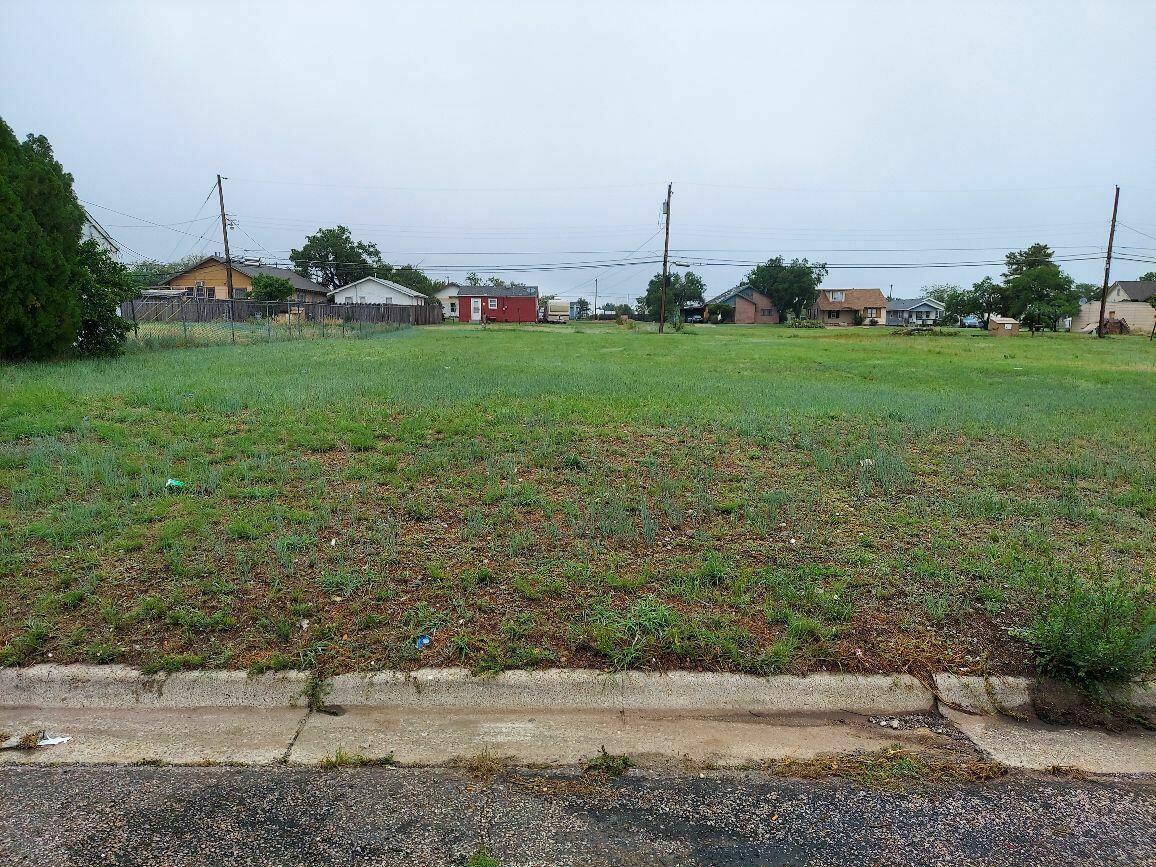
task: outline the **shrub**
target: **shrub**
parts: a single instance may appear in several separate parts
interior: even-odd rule
[[[76,281],[81,310],[81,320],[75,343],[76,351],[82,355],[116,355],[122,353],[127,333],[131,326],[119,313],[119,305],[136,295],[137,289],[128,269],[116,261],[94,241],[90,240],[80,245],[79,264]]]
[[[789,314],[788,315],[787,325],[792,328],[824,328],[823,321],[815,319],[802,318]]]
[[[1156,612],[1139,592],[1115,583],[1100,587],[1077,581],[1026,629],[1018,630],[1014,633],[1029,644],[1040,674],[1085,685],[1120,683],[1136,678],[1149,670],[1156,658]]]
[[[283,301],[291,297],[294,291],[293,286],[289,279],[266,274],[259,274],[252,278],[250,296],[253,300],[270,302]]]

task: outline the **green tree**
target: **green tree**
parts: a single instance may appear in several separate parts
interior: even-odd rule
[[[702,304],[705,286],[701,278],[691,270],[684,273],[673,272],[668,275],[668,286],[666,298],[665,310],[668,320],[678,317],[682,308],[694,304]],[[657,321],[660,317],[662,286],[662,274],[656,274],[648,283],[646,294],[637,299],[637,309],[640,314],[649,316]]]
[[[587,318],[590,314],[591,304],[587,299],[580,297],[575,303],[577,318]]]
[[[294,288],[289,278],[260,273],[252,278],[249,296],[253,300],[269,302],[283,301],[289,299],[294,293]]]
[[[290,259],[298,273],[330,289],[334,289],[375,274],[384,266],[376,244],[364,242],[354,242],[347,227],[340,225],[334,228],[321,229],[307,238],[302,248],[290,250]]]
[[[30,135],[21,143],[7,124],[0,118],[0,357],[10,359],[45,358],[61,353],[74,344],[82,319],[82,305],[75,283],[79,276],[80,237],[84,214],[73,193],[72,178],[56,160],[46,137]]]
[[[1139,276],[1137,279],[1142,282],[1156,282],[1156,271],[1151,271]]]
[[[136,285],[140,288],[145,288],[160,285],[173,276],[182,272],[203,261],[204,257],[199,254],[194,253],[185,256],[175,261],[166,263],[155,260],[144,260],[129,267],[130,274]]]
[[[1092,283],[1082,282],[1074,284],[1074,289],[1078,295],[1087,301],[1096,301],[1100,300],[1102,290],[1102,286]]]
[[[1003,284],[997,283],[989,277],[985,277],[974,285],[967,302],[973,311],[983,315],[986,327],[992,315],[1005,313],[1007,309],[1007,292]]]
[[[621,316],[631,316],[634,312],[633,308],[628,304],[624,303],[621,303],[613,306],[613,312]]]
[[[1061,318],[1075,315],[1079,309],[1079,294],[1074,287],[1073,279],[1052,262],[1031,268],[1008,280],[1006,285],[1007,301],[1005,313],[1023,321],[1034,330],[1045,327],[1055,331]]]
[[[967,314],[976,312],[976,308],[974,294],[954,284],[934,284],[923,288],[923,297],[935,300],[944,305],[944,318],[947,323],[957,323]]]
[[[1003,276],[1005,281],[1021,275],[1027,271],[1044,265],[1053,264],[1054,252],[1046,244],[1040,243],[1031,244],[1026,250],[1008,252],[1005,258],[1006,270]]]
[[[554,294],[548,294],[546,295],[540,295],[537,302],[538,308],[541,312],[546,310],[550,301],[558,297]]]
[[[444,284],[433,280],[417,268],[409,264],[396,268],[386,265],[379,269],[375,276],[387,279],[420,293],[428,297],[433,297]]]
[[[481,285],[481,280],[479,276],[476,272],[470,271],[466,276],[466,280],[468,285],[473,286],[477,286]]]
[[[794,259],[788,264],[779,256],[755,267],[743,281],[753,289],[770,298],[781,315],[792,313],[797,317],[802,317],[818,298],[818,288],[828,271],[826,264],[812,263],[805,259]]]
[[[139,288],[128,268],[115,260],[92,239],[79,245],[78,266],[75,284],[80,303],[81,319],[75,342],[76,351],[83,355],[116,355],[122,352],[126,335],[131,326],[119,313],[120,305],[138,294]]]

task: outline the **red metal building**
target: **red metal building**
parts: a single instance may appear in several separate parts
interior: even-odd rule
[[[536,322],[538,315],[538,287],[517,285],[498,287],[484,286],[461,286],[458,291],[458,322]]]

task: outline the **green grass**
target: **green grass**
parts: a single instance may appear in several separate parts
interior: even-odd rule
[[[110,660],[164,672],[201,663],[265,670],[319,666],[329,670],[464,664],[482,673],[523,666],[682,667],[756,671],[961,669],[1015,673],[1031,670],[1033,654],[1012,631],[1028,629],[1074,581],[1126,588],[1139,610],[1156,599],[1156,345],[1137,338],[964,334],[952,340],[893,337],[883,329],[694,328],[680,335],[589,324],[579,328],[450,326],[403,330],[367,340],[303,340],[132,353],[118,360],[4,367],[0,391],[0,664]],[[165,489],[169,477],[186,482],[180,494]]]

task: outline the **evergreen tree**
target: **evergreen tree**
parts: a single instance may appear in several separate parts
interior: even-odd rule
[[[55,159],[49,142],[42,136],[29,136],[21,143],[7,123],[0,119],[0,357],[11,359],[38,359],[60,354],[75,343],[83,312],[76,282],[78,278],[80,238],[84,215],[72,189],[72,178]]]

